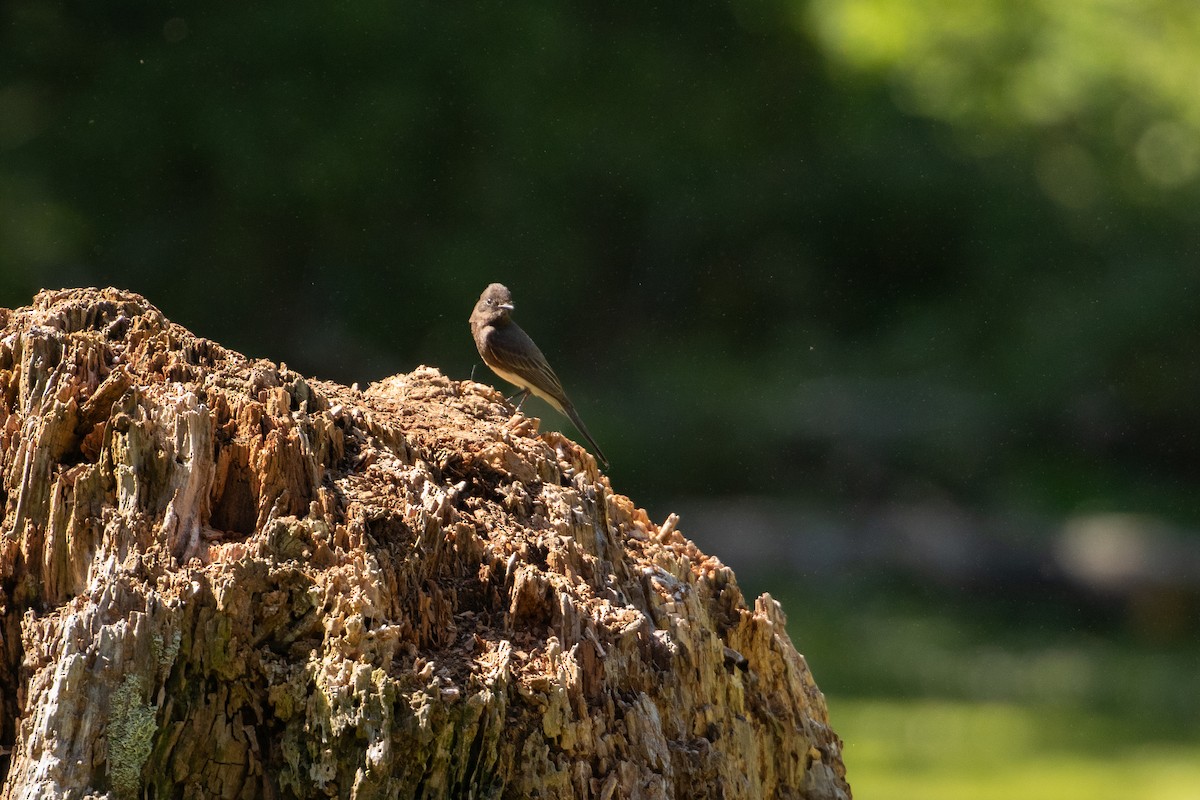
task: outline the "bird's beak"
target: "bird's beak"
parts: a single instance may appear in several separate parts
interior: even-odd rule
[[[510,303],[504,303],[497,306],[501,309],[505,310],[510,311],[514,310],[515,306]]]

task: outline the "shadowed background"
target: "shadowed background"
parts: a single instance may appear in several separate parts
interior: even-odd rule
[[[1199,765],[1200,544],[1195,483],[1200,456],[1199,373],[1200,135],[1200,10],[1191,2],[965,0],[935,11],[915,0],[739,0],[698,4],[427,3],[88,4],[17,0],[0,5],[0,306],[22,306],[42,287],[114,285],[140,292],[193,332],[319,377],[362,384],[421,364],[503,385],[479,365],[466,320],[483,286],[501,280],[513,290],[519,323],[539,342],[613,464],[612,483],[660,518],[681,510],[683,531],[736,568],[745,588],[781,596],[846,743],[850,777],[861,797],[1195,797]],[[568,423],[536,400],[526,410],[575,437]]]

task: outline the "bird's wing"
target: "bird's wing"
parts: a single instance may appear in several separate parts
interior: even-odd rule
[[[488,354],[495,363],[488,365],[521,378],[534,390],[535,394],[548,395],[564,405],[568,400],[559,379],[538,347],[523,330],[513,324],[504,329],[495,329],[487,340]]]

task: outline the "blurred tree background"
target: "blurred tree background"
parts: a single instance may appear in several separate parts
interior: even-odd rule
[[[936,6],[911,0],[736,0],[645,4],[301,2],[237,4],[10,0],[0,6],[0,306],[24,306],[39,288],[110,284],[138,291],[194,332],[319,377],[363,384],[426,362],[464,379],[478,362],[465,320],[484,285],[502,280],[514,291],[521,323],[541,344],[614,464],[613,484],[659,517],[704,497],[682,528],[734,565],[749,587],[781,594],[845,738],[852,784],[888,797],[1193,797],[1200,778],[1195,722],[1200,718],[1195,478],[1200,457],[1200,312],[1200,6],[1186,0],[960,0]],[[846,556],[913,527],[939,536],[904,538],[896,559]],[[735,520],[764,519],[765,545]],[[824,542],[821,558],[805,560],[809,542]],[[570,427],[539,405],[547,426]]]

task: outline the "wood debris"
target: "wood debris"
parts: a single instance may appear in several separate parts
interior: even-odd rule
[[[125,291],[84,289],[40,293],[29,308],[0,311],[0,734],[3,798],[67,797],[300,798],[849,798],[839,740],[829,726],[824,699],[786,633],[782,610],[768,595],[748,607],[730,570],[682,537],[675,516],[661,527],[612,487],[585,450],[559,434],[537,435],[536,421],[518,417],[491,386],[449,379],[429,366],[358,389],[303,377],[282,365],[247,358],[173,324],[142,297]]]

